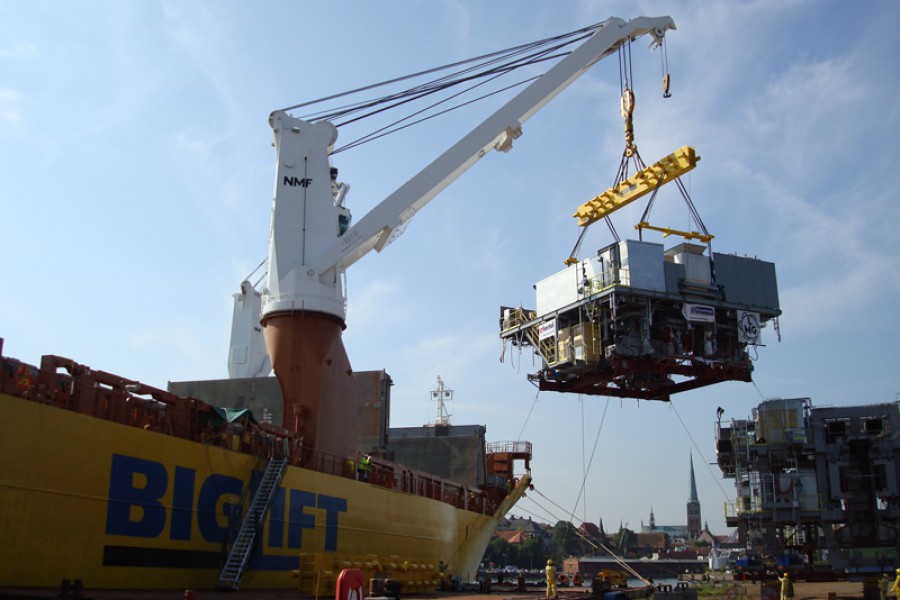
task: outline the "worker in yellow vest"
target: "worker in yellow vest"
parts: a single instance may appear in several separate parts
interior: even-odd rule
[[[357,478],[361,481],[369,481],[372,469],[371,461],[369,455],[364,453],[360,453],[359,457],[358,466],[359,477]]]

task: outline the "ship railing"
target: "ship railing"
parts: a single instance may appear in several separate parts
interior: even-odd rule
[[[185,398],[157,388],[101,371],[97,371],[66,358],[49,355],[43,357],[40,368],[0,355],[0,392],[10,395],[122,424],[265,458],[283,457],[296,466],[343,477],[359,479],[361,474],[355,461],[302,447],[302,439],[298,434],[270,424],[258,423],[248,415],[235,422],[223,422],[213,407],[195,398]],[[480,489],[473,488],[413,469],[373,459],[365,479],[372,484],[441,501],[462,509],[487,514],[495,512],[497,501]],[[527,442],[503,442],[499,447],[530,454],[531,444]]]
[[[501,307],[501,334],[502,334],[517,328],[537,318],[536,312],[523,309],[522,307],[515,308],[507,307]]]
[[[108,373],[94,370],[62,357],[48,355],[42,358],[40,369],[9,358],[2,359],[4,365],[1,385],[5,393],[60,408],[120,423],[190,439],[196,427],[199,400],[182,398],[168,392]]]
[[[492,514],[496,507],[481,489],[473,488],[398,464],[381,461],[376,458],[370,458],[367,467],[361,469],[359,461],[318,451],[314,451],[304,460],[296,461],[297,466],[329,474],[358,480],[385,488],[445,502],[457,508],[485,514]]]
[[[500,453],[519,454],[531,456],[532,454],[532,443],[527,441],[518,440],[516,441],[503,441],[490,443],[486,444],[486,452],[490,454],[493,453]]]
[[[768,514],[778,510],[783,510],[787,508],[802,511],[822,512],[832,510],[843,510],[840,499],[829,499],[826,494],[807,494],[791,500],[777,502],[773,501],[765,501],[758,497],[740,496],[733,502],[725,501],[724,506],[724,511],[726,518],[738,518],[742,516],[756,516]]]
[[[252,421],[249,416],[236,422],[224,422],[213,407],[195,398],[184,397],[132,380],[85,366],[64,357],[45,355],[38,368],[7,357],[0,357],[0,391],[10,395],[133,427],[269,458],[276,456],[293,457],[297,435],[282,428]]]
[[[371,463],[371,471],[368,479],[369,483],[387,488],[444,502],[457,508],[485,514],[491,514],[494,507],[482,490],[470,487],[400,465],[383,462],[373,459]]]

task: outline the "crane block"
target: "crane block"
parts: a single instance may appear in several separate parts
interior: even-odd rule
[[[673,180],[694,168],[700,159],[693,147],[685,146],[637,173],[580,206],[573,216],[578,219],[578,225],[584,227],[604,218],[616,210],[651,192],[660,186]]]

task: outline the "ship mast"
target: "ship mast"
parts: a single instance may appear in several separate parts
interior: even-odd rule
[[[437,403],[437,409],[436,418],[432,426],[450,426],[450,414],[447,409],[446,402],[452,401],[453,390],[446,387],[441,377],[437,376],[437,389],[431,391],[431,399]]]

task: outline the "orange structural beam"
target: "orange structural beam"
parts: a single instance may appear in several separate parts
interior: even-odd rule
[[[580,206],[573,216],[578,219],[578,226],[586,226],[609,215],[613,212],[694,168],[700,159],[693,147],[685,146],[637,173]]]

